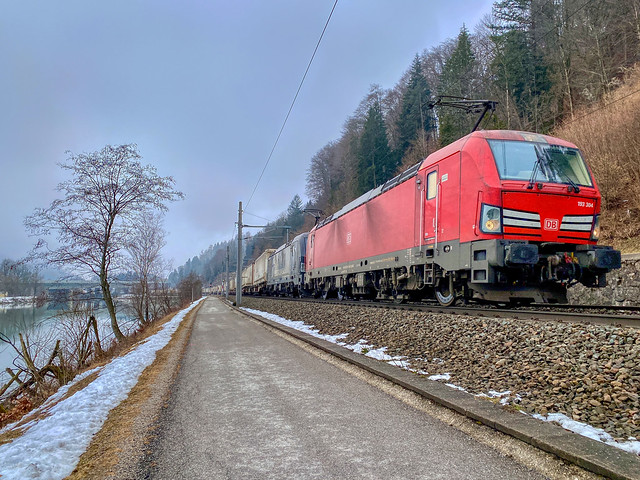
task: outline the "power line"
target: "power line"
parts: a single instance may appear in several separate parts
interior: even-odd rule
[[[272,223],[275,221],[270,219],[248,212],[245,209],[243,213],[246,215],[249,215]]]
[[[614,100],[599,107],[578,117],[562,123],[561,126],[565,126],[579,120],[598,112],[630,96],[640,92],[640,88],[634,91]]]
[[[273,146],[260,175],[257,182],[245,207],[249,205],[263,176],[270,161],[277,145],[291,113],[302,87],[317,51],[322,40],[337,4],[339,0],[335,0],[334,4],[328,17],[324,27],[316,45],[310,60],[305,71],[284,121]]]
[[[583,5],[578,8],[566,17],[564,19],[565,22],[585,8],[590,4],[594,2],[596,0],[587,0]],[[556,32],[556,27],[554,26],[555,27],[548,30],[542,34],[541,38],[546,39],[549,34]],[[562,37],[564,36],[558,33],[558,37]]]

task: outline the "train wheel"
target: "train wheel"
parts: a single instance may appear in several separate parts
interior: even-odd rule
[[[438,302],[443,306],[448,307],[454,304],[456,300],[456,296],[455,291],[451,291],[449,287],[449,283],[443,281],[438,284],[435,289],[435,295]]]
[[[406,303],[407,299],[405,294],[400,294],[394,289],[392,296],[393,296],[393,302],[396,304],[401,304]]]

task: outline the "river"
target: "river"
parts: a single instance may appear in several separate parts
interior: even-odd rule
[[[7,337],[14,339],[19,347],[18,334],[28,335],[30,342],[42,345],[37,361],[40,367],[48,358],[54,347],[56,340],[64,340],[65,328],[69,328],[72,323],[86,322],[87,315],[83,315],[77,319],[67,318],[63,319],[59,316],[71,307],[70,303],[57,303],[49,302],[37,308],[34,304],[12,306],[0,305],[0,334]],[[113,337],[110,327],[110,321],[108,312],[103,304],[96,304],[93,313],[98,322],[102,346],[107,346]],[[0,388],[10,377],[6,371],[7,367],[13,368],[13,363],[16,353],[12,346],[0,340]],[[126,307],[126,303],[121,301],[122,306],[118,310],[117,317],[124,334],[135,329],[136,325]]]

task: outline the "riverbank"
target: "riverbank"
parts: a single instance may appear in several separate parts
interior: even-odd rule
[[[63,356],[68,357],[62,364],[58,359],[55,363],[61,365],[84,363],[87,352],[99,353],[100,350],[109,350],[114,342],[114,337],[109,314],[105,307],[92,302],[80,301],[62,303],[58,302],[30,303],[31,297],[19,297],[18,303],[0,305],[0,397],[2,388],[12,379],[6,368],[19,373],[23,381],[30,367],[23,356],[19,338],[21,334],[26,344],[29,356],[33,357],[35,368],[40,369],[46,366],[47,359],[51,357],[59,340]],[[134,316],[128,301],[118,296],[117,313],[119,327],[125,335],[133,334],[138,328],[138,322]],[[90,317],[95,317],[100,348],[97,348],[95,329],[91,328],[88,336],[85,331]],[[78,355],[82,357],[81,362]]]
[[[24,296],[10,297],[0,297],[0,308],[4,307],[21,306],[25,306],[32,305],[36,304],[37,297],[33,296]]]
[[[7,479],[31,478],[65,478],[75,469],[82,454],[85,463],[81,462],[76,471],[76,478],[108,478],[110,467],[123,460],[113,460],[125,449],[128,442],[132,442],[140,449],[143,445],[128,429],[126,433],[121,428],[139,428],[132,420],[147,404],[143,401],[149,397],[145,391],[140,392],[137,386],[140,375],[150,376],[152,384],[156,376],[147,367],[153,365],[156,358],[164,357],[162,353],[189,312],[196,309],[198,302],[176,314],[165,317],[135,337],[135,341],[125,345],[111,361],[104,361],[75,378],[75,381],[63,387],[41,407],[19,421],[0,430],[0,476]],[[110,432],[108,419],[124,413],[113,408],[129,397],[123,404],[125,414],[115,423],[120,427]],[[108,442],[95,449],[84,450],[101,435],[107,435]],[[100,457],[100,465],[105,468],[93,476],[86,467]],[[155,404],[159,410],[162,404],[162,395],[155,395]],[[135,409],[127,412],[126,402],[134,403],[128,407]],[[179,355],[173,357],[173,364],[177,365]],[[145,383],[144,387],[153,389],[153,385]],[[94,438],[93,435],[99,431],[102,433]],[[171,368],[168,374],[171,379]],[[135,402],[142,399],[142,403]]]

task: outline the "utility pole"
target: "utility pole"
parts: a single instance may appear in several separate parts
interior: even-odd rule
[[[242,230],[243,226],[242,221],[242,202],[239,202],[238,219],[238,254],[237,258],[236,281],[236,306],[239,307],[241,306],[242,296]]]
[[[226,270],[225,291],[225,296],[226,300],[228,300],[229,294],[229,265],[230,259],[229,250],[229,245],[227,245],[226,248]]]

